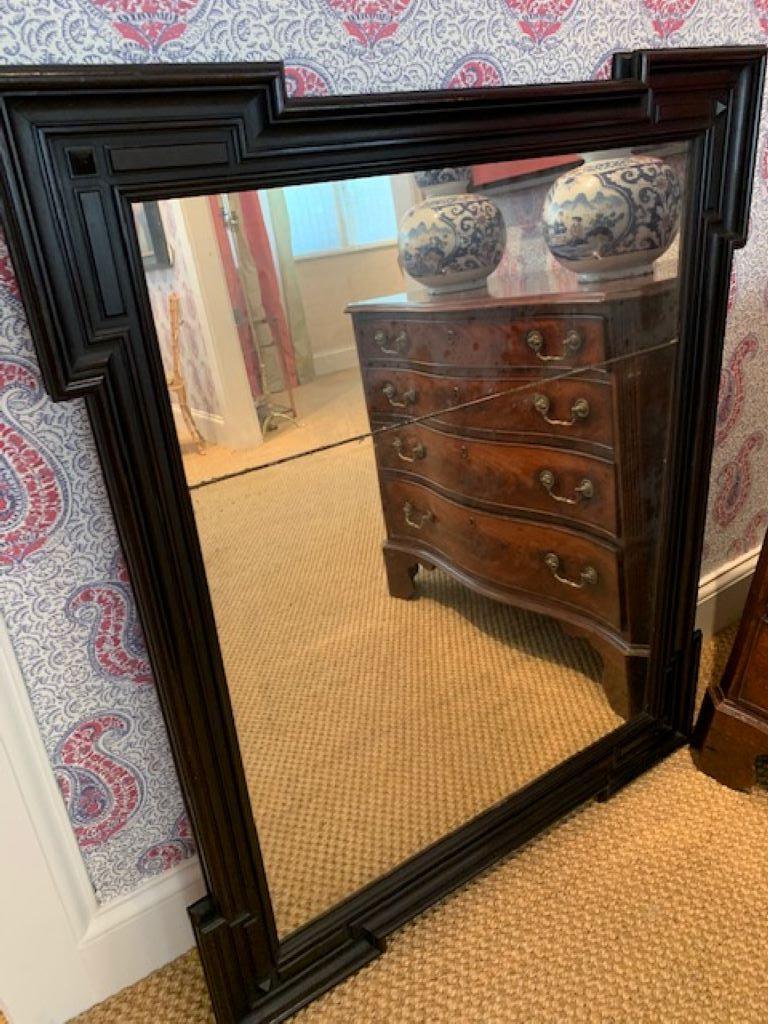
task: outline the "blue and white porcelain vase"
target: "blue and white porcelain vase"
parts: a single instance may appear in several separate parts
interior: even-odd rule
[[[471,170],[469,166],[439,168],[416,172],[413,176],[416,184],[422,193],[424,197],[461,194],[466,193],[470,182]]]
[[[398,239],[400,265],[406,273],[434,294],[480,287],[501,262],[507,235],[503,218],[497,206],[489,199],[479,195],[464,193],[455,195],[425,199],[407,211],[400,225]]]
[[[543,208],[544,237],[552,254],[584,282],[651,273],[653,262],[668,249],[678,230],[681,195],[680,185],[674,170],[660,159],[648,156],[628,156],[590,161],[558,178],[550,189]]]

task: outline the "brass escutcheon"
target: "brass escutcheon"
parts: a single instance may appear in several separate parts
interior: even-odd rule
[[[400,460],[407,462],[412,463],[425,458],[427,453],[425,447],[421,442],[417,442],[412,445],[411,450],[412,454],[407,454],[404,450],[404,443],[401,438],[397,437],[392,440],[392,446]]]
[[[378,346],[382,353],[390,355],[400,355],[404,352],[408,345],[408,338],[405,330],[400,330],[395,336],[390,345],[389,337],[386,331],[379,329],[374,332],[374,341]]]
[[[430,522],[434,520],[434,515],[430,510],[420,511],[416,509],[410,502],[406,501],[403,505],[403,510],[405,522],[410,526],[416,529],[422,529],[425,523]],[[418,517],[418,521],[415,517],[414,516]]]

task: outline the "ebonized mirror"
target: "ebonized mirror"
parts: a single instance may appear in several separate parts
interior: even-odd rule
[[[389,932],[580,803],[609,795],[687,740],[699,656],[694,613],[732,251],[745,237],[764,58],[760,48],[636,52],[615,56],[612,81],[466,92],[286,100],[280,65],[11,69],[3,71],[3,199],[6,227],[48,390],[57,400],[86,397],[209,890],[190,911],[216,1014],[220,1022],[280,1020],[381,952]]]

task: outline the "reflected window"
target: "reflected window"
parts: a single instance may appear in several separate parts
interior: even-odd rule
[[[292,254],[298,258],[391,242],[397,237],[397,225],[391,179],[388,175],[347,181],[325,182],[288,187],[284,190],[290,224]]]

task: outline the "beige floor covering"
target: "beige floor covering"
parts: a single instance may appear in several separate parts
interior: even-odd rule
[[[395,621],[379,622],[385,591],[358,584],[368,570],[383,584],[377,550],[381,532],[367,451],[358,447],[328,498],[328,462],[315,476],[307,464],[276,487],[267,471],[209,492],[206,513],[225,543],[232,507],[250,507],[248,533],[260,539],[253,550],[284,551],[286,525],[293,531],[290,555],[281,571],[263,574],[257,621],[266,643],[257,658],[258,677],[289,679],[308,666],[322,678],[314,692],[317,727],[296,702],[281,702],[282,715],[268,714],[243,686],[240,697],[256,728],[270,724],[269,770],[254,798],[272,811],[272,872],[283,879],[284,921],[294,923],[364,879],[360,873],[402,853],[404,835],[415,844],[508,781],[549,758],[548,744],[578,742],[586,721],[568,721],[576,708],[537,723],[527,700],[528,719],[516,734],[512,704],[488,699],[487,681],[510,667],[509,640],[516,648],[516,676],[556,649],[581,687],[581,719],[607,709],[594,682],[597,664],[591,654],[532,616],[502,616],[497,605],[476,600],[441,575],[425,577],[428,599],[414,603],[391,602]],[[747,795],[732,793],[697,773],[683,750],[603,805],[589,805],[394,935],[386,955],[296,1017],[307,1024],[397,1024],[601,1022],[707,1021],[750,1024],[768,1021],[768,992],[764,966],[768,959],[768,867],[763,853],[768,822],[768,787]],[[212,1020],[197,957],[193,952],[79,1018],[85,1024],[195,1023]],[[357,704],[338,674],[338,649],[355,650],[344,670],[388,643],[386,658],[362,659],[367,674],[388,672],[392,653],[412,650],[412,636],[433,640],[421,667],[440,664],[438,694],[416,687],[402,708],[380,699]],[[324,759],[304,731],[326,742],[342,697],[360,737],[370,716],[393,715],[401,730],[415,710],[431,719],[430,731],[404,751],[422,773],[370,773],[370,748],[345,742],[340,728],[331,757]],[[338,410],[352,408],[355,398],[342,374],[325,393],[308,396],[305,439],[283,433],[279,446],[290,454],[311,435],[323,441],[334,421],[325,422],[323,403],[337,402]],[[412,790],[415,777],[437,797],[440,814],[396,819],[401,846],[394,848],[376,816],[390,823],[395,800]],[[445,668],[469,645],[468,661],[490,668],[469,695],[445,685]],[[310,764],[300,799],[281,803],[277,765],[300,753]],[[350,594],[350,576],[376,621],[375,636],[360,636],[346,617],[351,608],[328,594]],[[235,658],[251,672],[253,619],[240,602],[244,617],[231,619]],[[732,632],[705,647],[702,678],[719,674]],[[324,796],[338,827],[324,828],[297,858],[297,840],[323,815],[318,796]],[[244,584],[241,528],[237,559],[226,566],[230,599]],[[400,737],[393,727],[377,746],[374,762],[383,770]],[[448,750],[452,744],[464,754],[429,775],[432,746]],[[490,760],[477,759],[496,717],[502,739]],[[317,552],[317,537],[328,538],[328,522],[344,524],[325,558]],[[233,454],[222,451],[198,465],[228,472]],[[310,564],[317,595],[310,608],[301,578]],[[286,635],[303,637],[289,658],[277,657]],[[333,851],[346,857],[344,871],[328,875]],[[364,528],[349,532],[350,503]],[[353,792],[355,814],[337,812]],[[254,497],[258,508],[262,487],[258,534],[253,526]],[[529,684],[535,691],[546,674],[537,669]],[[352,823],[370,829],[361,845]],[[451,644],[433,642],[447,631]],[[509,757],[516,736],[517,760]]]
[[[768,777],[750,794],[733,793],[695,770],[687,750],[681,750],[603,804],[591,804],[574,814],[393,935],[387,953],[295,1017],[302,1024],[611,1024],[764,1024],[768,1016],[768,863],[765,853],[768,827]],[[202,1024],[212,1019],[196,954],[192,952],[78,1018],[81,1024]],[[734,633],[730,630],[704,645],[702,682],[720,673]]]
[[[586,642],[567,637],[552,619],[521,612],[475,594],[443,572],[420,573],[420,600],[404,602],[388,596],[381,553],[384,532],[374,460],[370,441],[196,490],[193,495],[249,786],[281,935],[293,930],[621,724],[599,686],[600,662]]]

